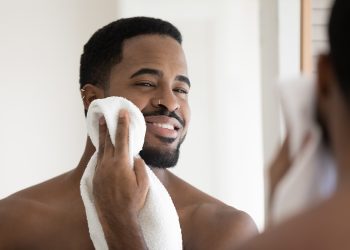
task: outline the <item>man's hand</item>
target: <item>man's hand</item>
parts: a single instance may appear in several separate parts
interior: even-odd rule
[[[269,185],[268,204],[269,208],[268,215],[268,224],[272,226],[271,215],[271,211],[273,204],[274,196],[280,182],[284,178],[291,167],[294,161],[294,159],[290,156],[289,143],[289,136],[287,136],[284,141],[275,158],[268,170]],[[309,131],[304,137],[302,145],[297,154],[297,155],[304,150],[311,137],[311,133]]]
[[[287,135],[276,157],[270,166],[268,170],[269,184],[269,197],[270,201],[269,200],[270,206],[277,186],[283,178],[288,171],[292,163],[291,160],[289,153],[289,140]]]
[[[114,147],[111,141],[109,133],[104,119],[101,118],[99,126],[99,149],[96,170],[93,181],[93,192],[96,208],[110,249],[146,249],[145,244],[138,221],[138,215],[140,210],[143,206],[146,198],[149,186],[148,178],[145,165],[142,159],[138,158],[135,159],[134,168],[130,165],[129,152],[129,118],[126,110],[121,110],[119,115],[116,136],[115,140],[117,147]]]

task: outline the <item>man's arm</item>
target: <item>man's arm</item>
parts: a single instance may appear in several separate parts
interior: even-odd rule
[[[137,218],[133,218],[133,215],[127,215],[123,218],[114,216],[112,218],[108,218],[108,213],[101,213],[100,211],[100,216],[102,225],[106,239],[108,245],[110,250],[117,249],[147,249],[147,247],[142,234]]]
[[[95,175],[93,181],[93,193],[95,198],[97,211],[104,231],[109,249],[147,249],[138,220],[138,215],[145,201],[149,187],[146,167],[142,159],[135,159],[134,169],[130,166],[128,137],[129,125],[129,119],[126,110],[121,110],[118,122],[118,127],[115,140],[118,147],[113,147],[107,127],[104,120],[100,120],[100,125],[99,129],[100,135],[98,160]]]

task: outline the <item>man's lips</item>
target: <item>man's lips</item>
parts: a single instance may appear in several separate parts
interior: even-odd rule
[[[147,127],[147,130],[152,133],[159,136],[169,138],[176,138],[178,135],[178,130],[183,127],[181,125],[177,119],[166,116],[146,116],[145,119]]]

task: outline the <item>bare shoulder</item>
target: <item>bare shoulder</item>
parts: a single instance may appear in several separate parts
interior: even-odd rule
[[[252,219],[248,214],[233,207],[229,206],[215,198],[201,191],[180,179],[177,179],[176,190],[172,194],[175,203],[180,203],[180,207],[179,212],[184,239],[185,249],[231,249],[241,244],[250,238],[257,234],[257,229],[255,224]]]
[[[56,191],[64,189],[63,185],[57,184],[62,181],[63,176],[61,176],[20,191],[5,198],[0,201],[0,249],[11,249],[18,248],[22,249],[26,248],[28,249],[32,242],[44,235],[51,230],[48,226],[57,220],[57,212],[59,207],[58,203],[60,199],[58,194],[63,191]]]
[[[29,244],[31,240],[30,241],[30,236],[37,233],[37,231],[40,227],[39,222],[41,217],[45,217],[45,213],[47,213],[47,208],[42,204],[37,201],[14,195],[11,196],[0,201],[0,249],[7,249],[20,248],[25,246],[21,244]]]
[[[188,248],[191,249],[231,249],[240,245],[257,234],[257,229],[255,224],[251,218],[247,213],[226,205],[211,203],[206,203],[200,204],[193,211],[191,218],[192,231],[196,233],[196,237],[200,237],[191,243],[197,246]]]

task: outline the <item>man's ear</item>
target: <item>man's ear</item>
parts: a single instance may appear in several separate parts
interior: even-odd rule
[[[93,101],[96,99],[100,99],[105,97],[105,95],[104,91],[102,87],[98,85],[89,84],[85,84],[83,88],[81,90],[81,94],[84,105],[84,109],[87,111],[92,101]]]

